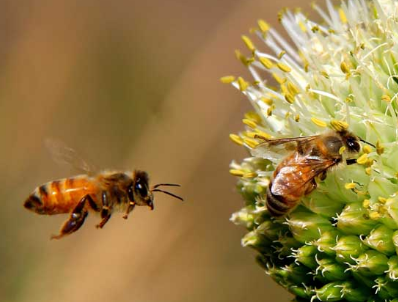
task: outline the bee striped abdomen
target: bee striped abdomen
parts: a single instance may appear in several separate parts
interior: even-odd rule
[[[24,203],[24,207],[37,213],[50,215],[54,214],[69,213],[85,195],[90,194],[94,200],[95,198],[95,189],[92,183],[86,177],[80,176],[79,177],[67,178],[46,183],[36,188]]]

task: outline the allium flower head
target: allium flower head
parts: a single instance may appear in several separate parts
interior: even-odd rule
[[[255,110],[244,115],[245,130],[238,134],[231,134],[231,140],[249,150],[251,155],[240,164],[232,162],[230,173],[239,177],[238,189],[246,201],[245,207],[231,217],[232,221],[246,227],[249,231],[242,240],[243,245],[258,250],[258,262],[272,278],[295,295],[297,301],[398,301],[398,130],[398,1],[389,0],[350,0],[335,7],[328,0],[326,11],[314,5],[323,20],[319,23],[310,20],[300,12],[282,11],[280,20],[289,37],[289,42],[262,20],[258,21],[258,28],[253,31],[257,38],[241,37],[249,50],[249,56],[237,51],[237,56],[249,70],[254,78],[250,80],[228,76],[221,79],[225,83],[231,83],[248,98]],[[329,130],[339,130],[347,129],[375,147],[362,143],[362,150],[355,156],[357,163],[349,166],[342,164],[328,172],[325,181],[317,180],[318,186],[311,194],[301,199],[300,205],[287,215],[280,218],[272,218],[266,207],[265,198],[274,170],[286,155],[261,147],[261,139],[318,135]],[[273,80],[267,83],[266,76],[271,75]]]

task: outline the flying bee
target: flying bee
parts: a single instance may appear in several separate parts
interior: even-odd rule
[[[270,214],[275,217],[280,217],[286,215],[298,205],[302,197],[308,195],[317,187],[316,178],[323,180],[325,179],[329,170],[343,162],[343,153],[356,154],[360,151],[360,141],[375,147],[352,133],[344,129],[339,131],[329,131],[319,135],[302,137],[274,139],[267,139],[258,135],[254,137],[264,141],[255,148],[257,149],[279,147],[283,145],[286,149],[293,150],[291,154],[284,158],[278,165],[274,172],[268,187],[266,199],[266,205]],[[348,165],[356,163],[356,159],[345,159]],[[256,153],[260,154],[258,149]]]
[[[163,183],[150,187],[148,174],[144,171],[136,170],[132,172],[106,171],[99,173],[93,173],[93,168],[80,158],[74,150],[69,148],[58,142],[48,141],[50,150],[56,161],[67,163],[85,172],[85,174],[48,182],[36,188],[29,196],[24,203],[25,208],[39,214],[50,215],[70,213],[69,217],[63,225],[58,235],[52,235],[50,239],[59,239],[76,231],[82,226],[89,212],[99,213],[102,219],[96,228],[103,228],[110,218],[114,211],[119,211],[124,212],[123,218],[127,219],[130,212],[137,206],[148,206],[152,211],[154,208],[154,192],[161,192],[171,196],[182,201],[182,198],[160,188],[167,186],[181,186],[177,184]]]

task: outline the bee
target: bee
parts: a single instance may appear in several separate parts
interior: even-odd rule
[[[316,178],[323,180],[325,179],[329,170],[334,167],[344,162],[343,153],[354,154],[358,154],[361,148],[360,141],[375,147],[375,146],[367,142],[345,129],[337,131],[329,131],[319,135],[302,137],[274,139],[267,139],[258,135],[254,137],[263,140],[255,149],[262,149],[264,147],[270,150],[274,147],[278,147],[283,146],[287,149],[293,150],[291,154],[284,158],[278,165],[274,172],[268,187],[266,198],[266,205],[270,214],[275,217],[280,217],[285,215],[292,211],[299,203],[302,197],[308,195],[317,188]],[[346,159],[346,165],[356,164],[356,159]],[[256,154],[260,154],[258,150]]]
[[[62,214],[70,214],[68,218],[63,225],[58,235],[52,235],[50,239],[58,239],[75,232],[82,226],[89,212],[93,212],[101,215],[101,222],[95,227],[103,228],[110,218],[114,211],[119,211],[124,212],[123,218],[127,219],[131,211],[137,206],[148,206],[152,211],[154,208],[154,192],[161,192],[183,201],[183,198],[160,188],[167,186],[181,186],[177,184],[166,183],[156,184],[150,188],[148,175],[145,171],[137,170],[132,172],[106,171],[98,173],[93,172],[94,168],[81,159],[74,150],[67,147],[61,143],[50,141],[48,145],[56,161],[69,164],[86,173],[77,176],[48,182],[36,188],[29,196],[24,203],[25,208],[39,214],[49,215]]]

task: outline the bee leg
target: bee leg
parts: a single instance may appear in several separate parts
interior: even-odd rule
[[[75,207],[70,215],[69,219],[64,223],[63,227],[62,227],[59,235],[53,235],[52,234],[51,239],[59,239],[76,231],[82,226],[89,212],[85,209],[85,205],[89,195],[85,195],[79,202]]]
[[[317,184],[315,180],[316,179],[312,179],[312,181],[310,181],[307,185],[307,189],[306,187],[305,194],[303,195],[308,195],[314,190],[317,188]]]
[[[324,171],[323,172],[318,175],[320,176],[318,176],[321,181],[325,180],[327,175],[327,171],[326,170]]]
[[[103,206],[101,210],[101,218],[102,218],[101,222],[95,227],[99,228],[103,228],[106,223],[107,223],[111,216],[110,210],[109,199],[106,192],[104,190],[102,193],[102,200]]]
[[[357,162],[357,160],[355,159],[347,159],[346,162],[347,166],[348,165],[356,164]]]
[[[134,202],[132,202],[130,201],[129,205],[126,211],[125,215],[122,216],[124,217],[122,218],[127,219],[129,214],[135,207],[136,203]]]

